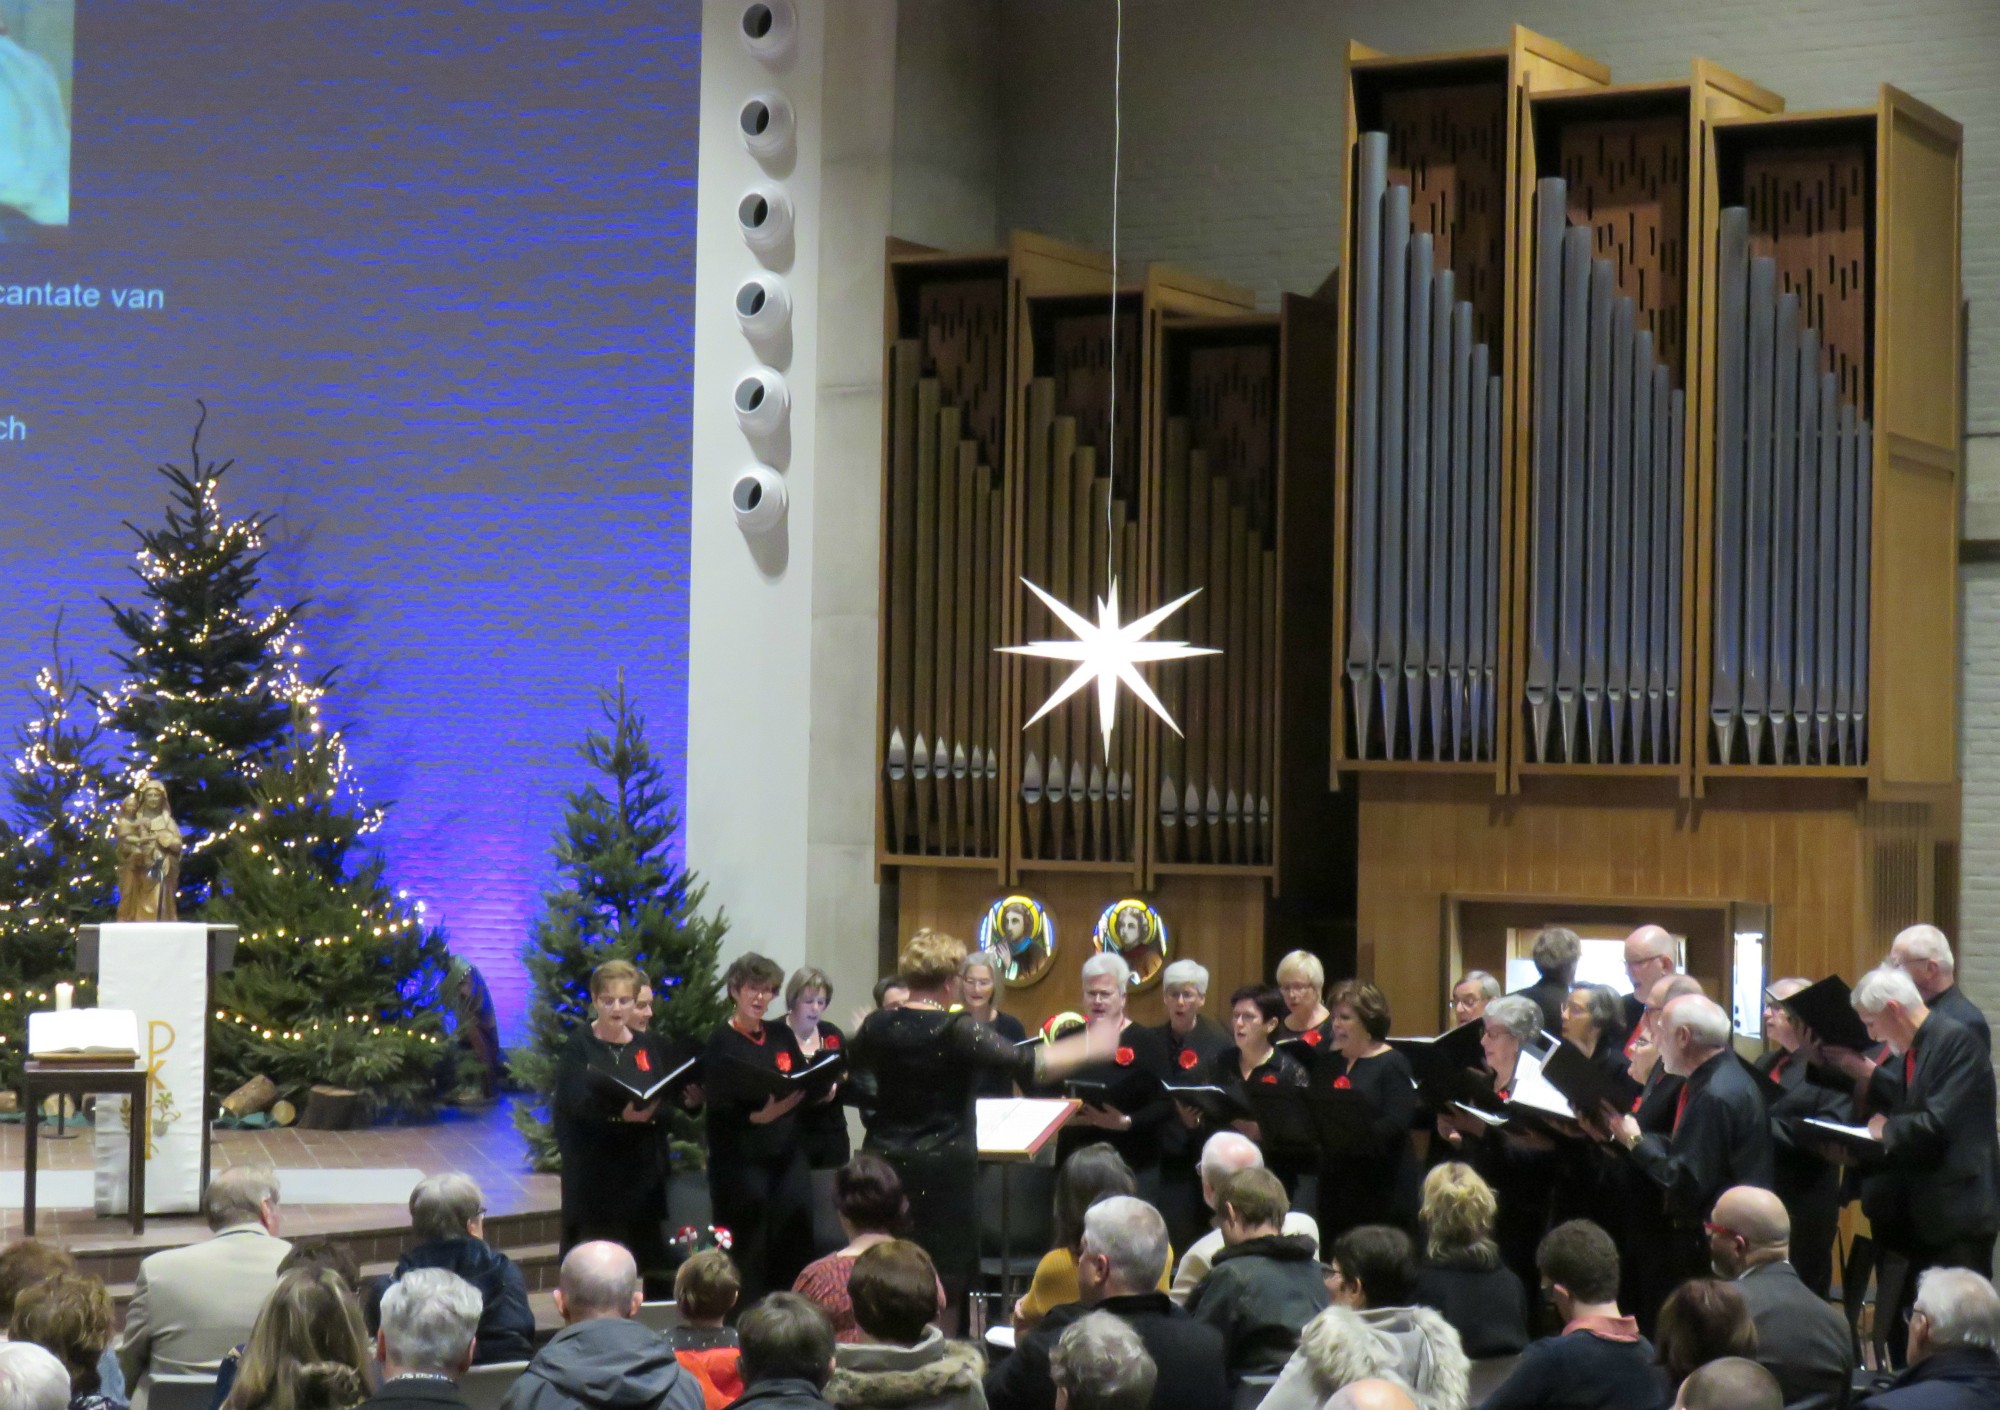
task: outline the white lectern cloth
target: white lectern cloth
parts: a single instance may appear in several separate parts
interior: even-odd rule
[[[146,1211],[151,1216],[199,1212],[201,1159],[207,1134],[203,1117],[208,1005],[208,926],[196,923],[113,923],[99,927],[98,1004],[103,1007],[135,1010],[138,1017],[140,1058],[148,1073],[150,1131],[147,1144]],[[100,1095],[96,1115],[94,1208],[99,1215],[127,1214],[127,1099]]]

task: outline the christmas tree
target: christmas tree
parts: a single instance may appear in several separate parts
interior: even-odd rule
[[[6,787],[12,822],[0,822],[0,1084],[18,1080],[21,1050],[8,1036],[24,1033],[28,1011],[49,1006],[53,983],[68,980],[88,992],[94,979],[76,974],[74,940],[77,926],[109,917],[115,905],[115,869],[103,817],[105,777],[100,751],[101,726],[88,714],[74,665],[61,657],[59,617],[52,660],[34,679],[35,715],[14,731],[18,752]]]
[[[627,696],[621,672],[615,689],[598,692],[606,729],[588,729],[579,751],[598,778],[570,794],[554,851],[562,884],[549,892],[524,956],[533,984],[529,1046],[513,1054],[509,1071],[538,1101],[517,1106],[514,1116],[542,1170],[556,1168],[557,1158],[548,1113],[559,1054],[576,1027],[589,1021],[588,975],[597,965],[612,959],[629,960],[648,977],[656,993],[652,1031],[666,1038],[702,1041],[729,1013],[715,970],[726,920],[699,915],[706,889],[676,863],[670,849],[680,819],[670,803],[662,769],[646,743],[644,720]],[[683,1112],[675,1116],[676,1159],[697,1156],[695,1120]]]
[[[259,1073],[270,1077],[282,1095],[296,1099],[314,1082],[363,1092],[378,1112],[423,1113],[457,1074],[457,1050],[449,1045],[438,991],[451,961],[440,934],[425,924],[422,907],[384,881],[382,860],[363,840],[381,824],[382,811],[362,804],[340,734],[321,724],[319,692],[310,688],[292,707],[289,739],[258,774],[245,815],[235,822],[206,918],[241,927],[235,968],[216,981],[215,1066],[218,1089],[226,1092]]]
[[[126,785],[150,778],[165,785],[176,819],[190,831],[180,870],[180,909],[184,916],[199,906],[221,869],[221,842],[250,803],[258,770],[286,736],[289,708],[300,692],[291,637],[301,605],[253,607],[270,516],[229,519],[221,506],[219,483],[234,462],[203,462],[199,448],[205,404],[192,441],[190,467],[159,466],[172,491],[164,526],[148,530],[127,523],[141,542],[134,571],[142,584],[142,604],[129,607],[105,600],[128,649],[116,655],[128,679],[99,703],[107,724],[127,737]]]

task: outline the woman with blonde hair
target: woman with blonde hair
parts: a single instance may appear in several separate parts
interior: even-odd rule
[[[300,1267],[283,1275],[258,1315],[223,1410],[346,1410],[367,1400],[372,1353],[355,1300],[338,1275],[329,1269]]]
[[[1517,1354],[1528,1343],[1527,1306],[1522,1282],[1503,1262],[1492,1234],[1498,1205],[1493,1190],[1471,1166],[1453,1160],[1430,1169],[1423,1182],[1420,1218],[1424,1238],[1422,1266],[1417,1279],[1415,1302],[1437,1310],[1456,1329],[1467,1356],[1476,1359]]]
[[[1296,950],[1283,957],[1276,969],[1277,987],[1288,1011],[1275,1036],[1277,1045],[1295,1045],[1293,1055],[1303,1061],[1307,1050],[1318,1049],[1330,1043],[1332,1036],[1332,1015],[1324,1001],[1325,971],[1320,959],[1308,951]]]
[[[1076,1069],[1107,1044],[1089,1033],[1020,1049],[963,1009],[954,1009],[967,950],[961,941],[927,928],[913,935],[899,956],[898,971],[911,994],[904,1006],[871,1012],[854,1037],[850,1053],[851,1077],[863,1106],[873,1110],[865,1146],[895,1168],[908,1201],[912,1237],[931,1253],[950,1300],[946,1319],[952,1319],[977,1263],[977,1170],[974,1107],[984,1077],[1001,1073],[1025,1086]]]

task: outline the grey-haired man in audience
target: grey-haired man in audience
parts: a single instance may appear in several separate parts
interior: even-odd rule
[[[1050,1374],[1054,1386],[1056,1410],[1145,1410],[1152,1401],[1158,1369],[1135,1331],[1112,1314],[1100,1312],[1091,1314],[1068,1326],[1050,1354]]]
[[[478,1290],[465,1280],[442,1268],[412,1270],[392,1285],[383,1296],[376,1345],[384,1383],[367,1404],[377,1410],[468,1410],[458,1384],[472,1364],[477,1329],[484,1303]]]
[[[279,1266],[292,1246],[279,1237],[279,1189],[274,1170],[246,1165],[225,1170],[212,1177],[205,1199],[205,1212],[214,1236],[201,1242],[152,1254],[141,1262],[117,1354],[128,1386],[134,1387],[133,1406],[144,1409],[148,1374],[213,1374],[226,1354],[247,1340],[261,1307],[277,1283]]]

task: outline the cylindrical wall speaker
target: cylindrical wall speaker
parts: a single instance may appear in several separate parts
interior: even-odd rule
[[[731,503],[739,528],[746,534],[759,534],[769,531],[784,517],[788,500],[785,484],[781,476],[769,466],[755,463],[739,475],[731,487]]]
[[[739,33],[747,50],[755,57],[768,64],[784,58],[791,50],[796,38],[797,20],[792,0],[757,0],[744,6],[741,13]]]
[[[790,235],[793,223],[793,210],[789,196],[777,184],[765,182],[751,186],[739,200],[738,209],[739,226],[746,243],[755,250],[768,251],[779,247]]]
[[[782,93],[768,91],[754,94],[745,100],[739,111],[739,130],[745,147],[758,158],[767,159],[780,155],[789,149],[795,132],[795,115],[790,101]]]
[[[775,273],[760,271],[742,282],[736,294],[735,305],[736,313],[744,333],[752,339],[766,338],[780,332],[787,324],[791,315],[791,301],[783,279]]]
[[[758,366],[743,374],[736,384],[733,394],[733,405],[739,425],[747,436],[767,436],[782,426],[789,411],[789,392],[783,375],[772,367]]]

